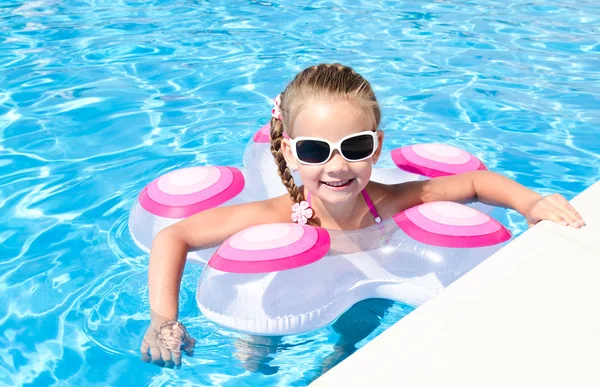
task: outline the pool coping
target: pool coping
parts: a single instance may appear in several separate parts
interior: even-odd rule
[[[600,296],[600,199],[600,180],[570,201],[588,223],[583,229],[573,229],[545,221],[525,232],[428,302],[421,306],[312,383],[310,387],[355,386],[433,386],[438,385],[483,386],[566,386],[600,386],[600,374],[596,371],[600,354],[600,311],[596,307]]]

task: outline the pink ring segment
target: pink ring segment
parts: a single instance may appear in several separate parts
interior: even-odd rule
[[[228,244],[233,248],[239,250],[265,250],[265,248],[274,249],[292,245],[303,237],[305,233],[302,227],[290,227],[286,223],[277,227],[253,227],[240,232],[231,237]]]
[[[155,201],[162,204],[172,206],[184,206],[189,205],[207,200],[216,196],[227,189],[233,183],[234,177],[233,172],[227,168],[211,167],[205,167],[210,169],[208,174],[203,175],[207,177],[203,181],[192,183],[191,185],[180,190],[181,193],[175,194],[171,194],[164,192],[161,188],[161,181],[166,180],[166,175],[161,177],[148,186],[148,195]],[[189,171],[189,175],[193,175],[196,171]],[[190,187],[194,190],[189,193],[184,192],[188,192]],[[204,167],[195,167],[196,170]],[[182,171],[173,171],[177,173]]]
[[[270,124],[268,123],[262,127],[255,133],[253,137],[253,141],[256,143],[269,143],[270,141]]]
[[[292,269],[307,265],[317,261],[326,255],[330,247],[330,237],[326,230],[322,228],[288,223],[283,224],[271,224],[255,226],[237,233],[225,242],[221,246],[209,260],[208,265],[219,270],[234,273],[265,273]]]
[[[288,245],[279,243],[280,247],[272,247],[266,240],[261,250],[256,249],[256,245],[251,249],[244,248],[240,249],[231,246],[231,243],[225,244],[219,253],[220,256],[227,259],[239,261],[264,261],[280,259],[304,253],[314,245],[318,239],[318,235],[315,230],[307,229],[301,231],[302,235],[294,242]],[[257,230],[257,232],[268,232],[261,230]],[[285,234],[282,238],[288,239]],[[257,241],[248,241],[251,243]],[[289,239],[293,241],[293,237]]]
[[[454,165],[464,164],[470,161],[472,157],[470,154],[458,148],[449,145],[433,143],[435,144],[418,144],[411,147],[415,154],[421,157],[432,161]]]
[[[466,206],[450,202],[431,202],[414,207],[394,216],[395,223],[409,236],[417,241],[431,245],[460,248],[468,248],[489,246],[507,241],[511,235],[501,224],[488,216]]]
[[[451,226],[477,226],[489,222],[491,218],[487,215],[480,212],[472,208],[453,202],[432,202],[418,206],[415,210],[426,218],[434,220],[439,223]]]
[[[181,169],[168,173],[157,179],[157,183],[158,191],[170,195],[183,195],[192,194],[212,186],[221,179],[221,172],[219,168],[207,166],[208,167],[194,167]]]
[[[202,211],[221,205],[236,196],[243,190],[245,183],[244,177],[238,169],[231,167],[193,167],[170,172],[153,181],[141,192],[138,198],[141,206],[147,211],[155,215],[168,218],[185,218]]]
[[[267,123],[267,124],[260,128],[253,136],[252,140],[256,143],[270,143],[271,138],[269,137],[271,136],[270,132],[271,126],[270,128],[270,123]],[[285,138],[291,138],[284,131],[283,136]]]
[[[442,176],[453,175],[476,170],[485,170],[486,168],[480,160],[468,153],[458,148],[443,144],[419,144],[396,149],[391,152],[392,159],[397,166],[405,171],[418,174],[432,178]]]

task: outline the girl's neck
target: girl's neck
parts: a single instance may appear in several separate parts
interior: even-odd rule
[[[310,195],[310,204],[315,214],[314,216],[319,219],[322,227],[330,229],[349,230],[356,228],[358,224],[357,222],[358,218],[356,214],[360,213],[359,209],[363,201],[364,201],[361,195],[355,195],[354,198],[345,202],[337,204],[328,204],[326,205],[317,197]],[[308,198],[308,191],[304,188],[305,197]]]

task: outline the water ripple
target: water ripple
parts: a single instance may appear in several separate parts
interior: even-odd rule
[[[0,292],[6,301],[0,306],[0,385],[220,385],[303,386],[349,354],[332,351],[338,336],[331,327],[304,335],[289,337],[274,348],[246,346],[241,335],[223,329],[206,320],[199,312],[194,299],[200,267],[186,267],[182,292],[181,316],[193,335],[199,339],[195,358],[185,358],[182,370],[165,370],[139,361],[137,350],[148,322],[147,257],[134,244],[127,229],[127,214],[140,189],[157,175],[183,166],[214,164],[242,165],[240,154],[254,131],[268,120],[271,100],[300,68],[319,62],[338,61],[352,65],[372,82],[382,106],[387,149],[420,142],[439,141],[465,148],[485,161],[489,167],[543,193],[558,192],[570,198],[600,178],[600,145],[596,127],[600,117],[600,44],[600,5],[590,0],[498,1],[365,1],[325,0],[309,1],[185,2],[170,0],[17,0],[0,2],[0,206],[3,216],[0,222]],[[413,310],[397,303],[386,312],[379,327],[358,347]],[[497,210],[493,214],[518,235],[528,226],[518,213]],[[245,351],[260,351],[268,360],[243,366],[239,359]]]

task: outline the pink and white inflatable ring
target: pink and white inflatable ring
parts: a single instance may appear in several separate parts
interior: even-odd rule
[[[452,175],[479,170],[487,170],[481,161],[469,153],[458,148],[449,145],[433,143],[434,144],[425,144],[411,145],[396,149],[391,152],[392,159],[397,166],[405,171],[422,175],[431,178]]]
[[[221,205],[236,196],[243,190],[245,183],[244,177],[238,169],[231,167],[202,166],[186,168],[173,171],[159,177],[142,190],[138,198],[140,205],[147,211],[155,215],[168,218],[185,218],[205,210]]]
[[[317,261],[326,255],[330,247],[330,236],[324,228],[301,225],[293,223],[283,223],[281,224],[269,224],[254,226],[236,233],[222,244],[209,260],[208,265],[218,270],[231,273],[266,273],[292,269],[307,265]]]
[[[486,215],[472,208],[461,204],[450,202],[430,202],[411,208],[394,216],[395,222],[404,232],[417,241],[431,245],[456,248],[468,248],[489,246],[501,243],[510,239],[511,233],[500,223]]]

